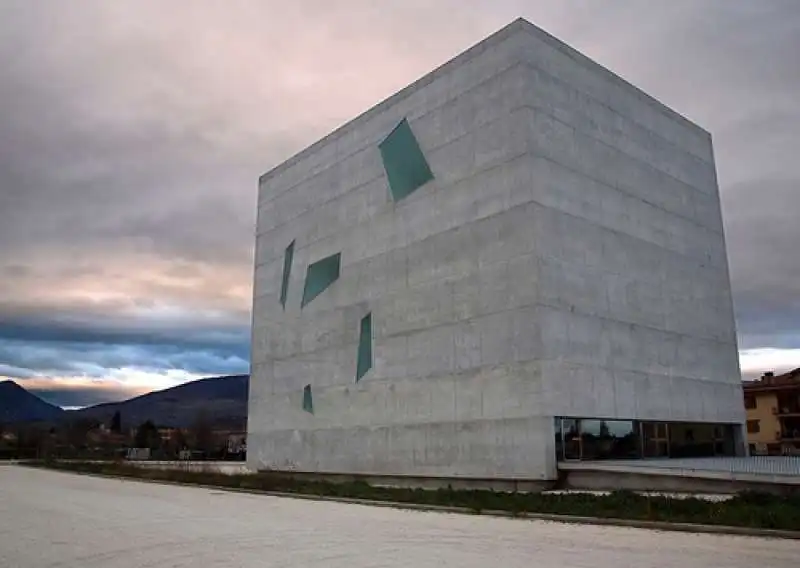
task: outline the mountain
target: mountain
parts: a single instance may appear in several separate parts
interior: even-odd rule
[[[0,383],[0,422],[4,423],[38,421],[55,421],[64,417],[66,413],[63,409],[48,403],[26,390],[13,381],[7,380]]]
[[[114,414],[119,410],[123,429],[136,427],[146,420],[151,420],[159,426],[173,426],[190,427],[201,413],[216,426],[233,428],[244,427],[247,419],[247,408],[249,375],[234,375],[196,380],[176,387],[150,393],[121,402],[100,404],[67,413],[71,419],[82,418],[97,419],[109,425]]]

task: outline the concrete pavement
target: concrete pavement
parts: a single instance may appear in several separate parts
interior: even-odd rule
[[[729,536],[670,533],[615,527],[591,526],[419,512],[232,493],[198,488],[148,484],[8,466],[0,468],[0,566],[7,568],[101,567],[106,568],[183,567],[193,566],[234,568],[280,566],[373,567],[483,567],[497,563],[507,568],[537,565],[565,567],[703,567],[750,568],[754,566],[795,567],[800,548],[796,541]]]

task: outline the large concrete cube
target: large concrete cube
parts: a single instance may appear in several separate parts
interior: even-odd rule
[[[520,19],[280,165],[260,178],[247,457],[251,468],[356,474],[530,479],[554,479],[556,469],[554,416],[727,424],[739,430],[744,417],[727,260],[710,134],[531,24]],[[392,198],[381,144],[405,118],[433,177],[400,199]],[[302,305],[309,264],[340,253],[340,270],[309,303]],[[370,313],[370,369],[357,381],[357,361],[363,345],[362,319]]]

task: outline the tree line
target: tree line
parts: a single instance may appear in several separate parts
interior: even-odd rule
[[[82,417],[53,424],[0,424],[0,459],[32,459],[46,457],[122,457],[129,447],[148,448],[153,456],[163,459],[175,459],[183,452],[189,451],[196,455],[212,458],[227,458],[227,440],[216,440],[212,421],[206,412],[200,410],[189,428],[161,428],[151,420],[146,420],[134,428],[123,429],[123,417],[119,411],[115,412],[107,424],[95,419]]]

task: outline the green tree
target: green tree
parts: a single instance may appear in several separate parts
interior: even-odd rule
[[[135,438],[135,446],[138,448],[144,448],[157,449],[160,445],[160,436],[157,428],[151,420],[147,420],[138,427]]]
[[[172,435],[172,441],[178,451],[188,448],[188,442],[182,428],[176,428]]]
[[[45,442],[45,431],[37,426],[28,424],[18,427],[17,434],[17,452],[20,457],[38,457]]]
[[[164,448],[167,454],[174,458],[178,457],[180,451],[187,448],[188,446],[184,433],[181,428],[174,428],[171,432],[169,438],[166,442]]]
[[[116,411],[111,419],[111,423],[109,428],[111,432],[118,433],[122,433],[122,426],[121,415],[120,411]]]
[[[209,453],[213,450],[213,431],[212,424],[207,412],[201,409],[196,416],[191,429],[191,437],[193,441],[194,449]]]
[[[89,418],[78,418],[73,420],[67,425],[66,434],[67,443],[76,448],[80,448],[87,445],[88,438],[88,434],[100,426],[99,421]]]

